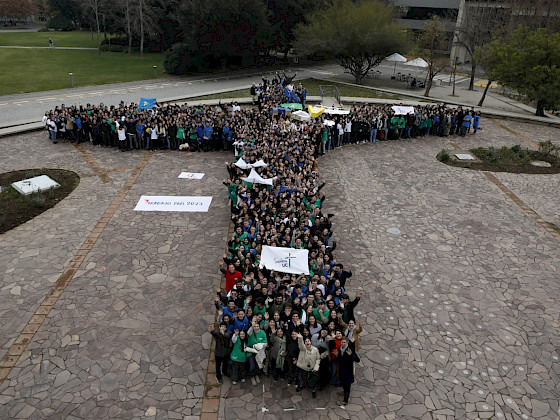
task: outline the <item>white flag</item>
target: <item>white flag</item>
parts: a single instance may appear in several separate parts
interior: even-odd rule
[[[300,274],[309,274],[308,257],[308,250],[297,249],[281,247],[277,247],[263,246],[262,248],[260,264],[260,268],[266,267],[267,269],[285,273]]]

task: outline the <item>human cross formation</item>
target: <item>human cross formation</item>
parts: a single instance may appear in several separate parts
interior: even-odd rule
[[[218,287],[214,303],[218,311],[218,330],[211,324],[209,330],[215,340],[216,379],[221,385],[224,376],[229,377],[234,386],[249,379],[254,387],[263,375],[271,376],[274,382],[285,381],[286,386],[295,385],[297,393],[308,387],[313,398],[329,385],[343,387],[338,405],[348,404],[356,363],[360,362],[362,323],[356,317],[355,309],[362,296],[361,292],[351,298],[349,279],[353,276],[337,259],[331,219],[335,215],[322,213],[324,197],[319,177],[318,156],[345,144],[435,135],[465,135],[472,128],[476,134],[481,118],[474,110],[452,109],[443,105],[416,106],[406,115],[399,115],[388,105],[353,105],[347,115],[328,116],[324,114],[306,121],[296,121],[280,110],[280,104],[302,98],[303,86],[293,86],[290,80],[274,78],[272,82],[265,79],[252,90],[254,105],[242,109],[238,104],[211,106],[165,105],[142,111],[134,104],[114,106],[62,106],[45,113],[45,123],[52,141],[91,142],[96,146],[114,147],[118,144],[121,151],[137,148],[157,148],[195,151],[217,149],[231,150],[247,164],[264,161],[257,169],[263,179],[274,179],[274,185],[245,182],[247,171],[234,163],[227,164],[229,178],[223,181],[228,190],[234,231],[219,267],[225,275],[225,292]],[[262,246],[308,249],[309,275],[288,274],[260,267]]]

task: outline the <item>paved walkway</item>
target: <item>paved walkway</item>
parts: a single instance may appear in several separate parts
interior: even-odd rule
[[[56,167],[75,171],[82,177],[79,187],[60,204],[2,237],[0,247],[0,380],[0,418],[173,418],[366,419],[559,418],[559,394],[557,376],[560,372],[560,294],[557,283],[560,266],[559,236],[538,219],[560,226],[558,186],[560,175],[488,174],[445,166],[434,160],[440,149],[466,149],[480,145],[509,146],[559,138],[556,128],[485,118],[479,135],[449,139],[436,138],[347,146],[327,154],[320,162],[321,177],[327,181],[325,211],[335,213],[338,259],[353,270],[350,293],[367,292],[356,312],[364,322],[363,347],[349,406],[336,407],[336,389],[327,389],[313,401],[306,389],[299,395],[282,381],[274,385],[268,377],[257,387],[246,384],[217,386],[212,380],[207,324],[214,321],[213,293],[221,278],[216,268],[229,230],[229,214],[222,180],[226,175],[223,163],[233,157],[226,153],[130,152],[50,143],[42,131],[0,140],[0,154],[11,157],[0,162],[0,172],[37,167]],[[209,213],[137,213],[132,210],[141,194],[214,196]],[[181,170],[206,173],[201,181],[176,179]]]
[[[35,129],[46,111],[62,104],[84,103],[97,103],[116,104],[121,101],[136,102],[142,97],[156,97],[160,102],[186,100],[191,97],[242,89],[249,89],[252,83],[259,83],[263,74],[273,77],[274,70],[259,70],[246,72],[234,72],[226,74],[157,78],[157,79],[106,85],[81,87],[16,95],[8,95],[0,96],[0,135],[11,134],[18,130],[13,126],[22,126],[22,130]],[[560,118],[549,115],[549,119],[534,117],[535,112],[533,108],[493,92],[489,93],[482,108],[477,106],[484,88],[477,87],[473,92],[468,90],[468,77],[461,77],[456,87],[456,97],[451,96],[453,87],[448,84],[449,75],[439,75],[443,85],[433,87],[430,94],[431,100],[449,103],[456,103],[474,107],[485,113],[499,114],[537,121],[560,124]],[[365,82],[389,93],[402,96],[402,102],[411,103],[419,101],[426,102],[422,89],[411,90],[406,88],[406,83],[389,79],[393,73],[393,64],[383,63],[377,67],[382,73],[382,80],[370,80]],[[290,74],[297,70],[298,74],[296,79],[315,78],[328,82],[337,81],[352,83],[354,78],[344,72],[337,64],[319,63],[317,65],[304,67],[292,67],[285,71]],[[419,77],[421,73],[411,72]]]
[[[44,47],[38,46],[0,46],[0,49],[49,49],[70,50],[97,50],[97,48],[87,47],[58,47],[52,48],[48,46],[42,46]]]

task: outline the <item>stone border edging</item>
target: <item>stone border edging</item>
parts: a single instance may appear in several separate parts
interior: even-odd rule
[[[55,283],[43,299],[31,318],[25,325],[6,353],[0,360],[0,384],[7,380],[8,376],[11,371],[17,364],[27,347],[44,322],[58,300],[90,252],[96,242],[134,184],[136,180],[154,153],[150,150],[144,156],[140,162],[132,172],[129,177],[77,251]]]

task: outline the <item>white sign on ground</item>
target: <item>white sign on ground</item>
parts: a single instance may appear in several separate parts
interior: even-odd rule
[[[469,154],[455,154],[456,157],[460,160],[476,160],[476,158]]]
[[[205,174],[203,173],[198,173],[182,172],[178,177],[178,178],[187,179],[201,179],[203,178]]]
[[[261,254],[260,267],[265,267],[270,270],[274,270],[280,272],[298,274],[309,274],[308,257],[308,250],[295,249],[291,248],[263,246]]]
[[[61,185],[46,175],[40,175],[42,176],[35,177],[20,181],[12,183],[12,187],[20,193],[24,195],[28,195],[37,192],[48,190],[52,188],[59,188]]]
[[[137,211],[156,211],[179,212],[208,212],[212,197],[184,196],[145,196],[143,195],[138,202],[134,210]]]

